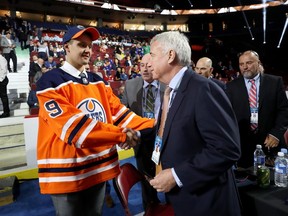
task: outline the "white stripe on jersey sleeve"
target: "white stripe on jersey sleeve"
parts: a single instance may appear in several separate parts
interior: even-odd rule
[[[75,115],[70,118],[64,125],[62,129],[62,132],[60,138],[63,142],[64,141],[67,131],[76,119],[85,115],[84,113],[79,113]]]
[[[135,116],[137,115],[134,113],[131,114],[133,115],[130,115],[128,119],[122,124],[121,128],[125,128],[131,121],[134,117]]]
[[[79,138],[76,143],[76,148],[81,148],[81,146],[83,142],[86,138],[87,136],[93,129],[97,123],[98,121],[94,119],[93,119],[89,125],[88,125]]]

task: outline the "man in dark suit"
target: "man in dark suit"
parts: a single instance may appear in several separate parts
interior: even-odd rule
[[[221,87],[224,91],[226,88],[226,87],[225,83],[219,80],[212,77],[213,68],[212,65],[212,60],[210,58],[206,57],[201,57],[197,62],[195,68],[195,72],[211,80]]]
[[[256,147],[256,144],[261,144],[266,155],[276,155],[280,148],[285,143],[281,143],[288,124],[288,103],[281,77],[271,75],[263,73],[264,69],[260,62],[259,55],[254,51],[249,50],[239,55],[239,65],[241,76],[238,78],[227,84],[227,94],[230,100],[237,118],[240,132],[242,154],[240,159],[237,163],[239,167],[247,168],[253,165],[253,153]],[[249,92],[252,85],[251,79],[253,79],[256,85],[256,108],[250,108],[249,101]],[[250,123],[256,123],[255,129]],[[255,115],[255,121],[251,118]]]
[[[174,209],[176,215],[187,215],[188,211],[192,215],[211,215],[215,216],[232,215],[240,215],[240,208],[234,176],[232,170],[232,166],[240,158],[240,142],[236,118],[226,94],[215,83],[197,74],[189,68],[191,61],[191,49],[186,36],[178,32],[166,32],[156,35],[151,41],[151,59],[148,65],[152,67],[153,78],[167,84],[171,90],[168,110],[169,110],[164,128],[163,137],[159,132],[155,144],[160,145],[160,163],[163,169],[149,183],[159,192],[165,192]],[[166,100],[166,90],[163,105]],[[161,123],[157,127],[163,127]]]
[[[160,108],[162,98],[165,87],[165,85],[160,83],[159,81],[153,80],[151,69],[146,66],[150,58],[150,54],[145,54],[142,58],[140,65],[141,76],[134,79],[126,80],[124,93],[122,97],[121,102],[128,107],[134,112],[138,115],[144,117],[153,118],[157,119]],[[143,136],[141,142],[141,144],[134,147],[134,151],[138,170],[145,174],[151,176],[155,176],[155,165],[151,159],[154,143],[154,136],[150,138]],[[143,206],[145,210],[150,203],[160,202],[157,196],[157,191],[149,184],[150,183],[146,181],[142,183],[142,192]],[[155,99],[153,107],[155,109],[151,112],[146,108],[148,104],[147,95],[149,85],[152,85],[152,90],[154,99]]]

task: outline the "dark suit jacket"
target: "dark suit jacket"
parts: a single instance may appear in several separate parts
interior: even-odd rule
[[[163,169],[174,167],[176,173],[183,185],[181,188],[177,186],[167,193],[168,199],[170,200],[177,215],[211,215],[215,216],[232,215],[240,215],[239,201],[237,195],[237,190],[233,173],[231,167],[240,158],[240,142],[237,122],[233,111],[229,101],[224,91],[212,81],[197,74],[190,69],[185,72],[172,105],[169,110],[163,135],[163,147],[160,158]]]
[[[142,116],[143,112],[142,108],[143,86],[144,82],[142,78],[143,77],[138,77],[133,79],[125,81],[125,89],[121,102],[123,104],[129,108],[138,115]],[[147,136],[146,134],[145,136],[141,137],[142,143],[145,143],[146,147],[145,145],[146,150],[144,151],[147,151],[147,145],[149,145],[148,150],[151,154],[152,153],[154,144],[154,140],[155,136],[151,135]],[[143,145],[136,145],[138,146],[134,147],[135,156],[138,157],[138,152],[143,152],[144,150],[141,146]],[[160,84],[160,101],[162,101],[163,96],[165,88],[165,84]]]
[[[242,76],[228,83],[226,91],[232,105],[237,118],[240,132],[242,155],[237,165],[245,168],[253,165],[253,153],[257,144],[263,145],[265,139],[268,134],[271,134],[276,137],[281,141],[288,125],[288,102],[281,77],[266,74],[260,75],[260,82],[258,120],[258,132],[255,136],[250,130],[250,115],[249,98],[244,79]],[[267,149],[263,146],[264,153],[268,154]],[[276,147],[274,154],[279,150]],[[270,149],[270,155],[273,150]],[[282,144],[281,142],[279,148]]]
[[[213,78],[210,79],[214,82],[220,87],[224,90],[226,89],[226,84],[223,82],[217,79]]]

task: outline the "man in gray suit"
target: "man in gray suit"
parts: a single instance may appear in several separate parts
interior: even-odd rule
[[[131,80],[127,80],[125,84],[125,90],[121,102],[128,107],[134,112],[138,115],[145,117],[157,119],[159,112],[162,99],[165,88],[165,84],[160,84],[159,81],[153,80],[152,75],[151,69],[147,65],[150,58],[150,54],[145,54],[142,58],[140,65],[141,76]],[[134,147],[135,156],[137,165],[139,171],[149,176],[155,176],[155,165],[151,158],[153,150],[154,144],[154,136],[150,137],[141,137],[141,144]],[[142,182],[142,193],[144,211],[150,203],[160,202],[157,196],[157,191],[147,182]],[[148,89],[150,85],[153,93],[153,97],[154,101],[152,111],[147,108],[149,103],[147,95]]]
[[[11,39],[11,32],[7,31],[6,34],[6,36],[2,36],[1,41],[1,46],[3,49],[3,54],[6,59],[8,64],[8,68],[9,72],[12,72],[10,65],[10,59],[12,59],[13,65],[13,72],[16,73],[17,71],[17,58],[15,50],[16,46],[16,45],[15,41]]]

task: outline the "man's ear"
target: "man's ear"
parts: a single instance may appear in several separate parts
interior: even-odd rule
[[[67,42],[65,45],[64,43],[64,47],[65,53],[66,53],[70,51],[69,46],[69,44]]]
[[[176,58],[176,52],[173,50],[169,50],[168,53],[168,63],[172,63]]]

